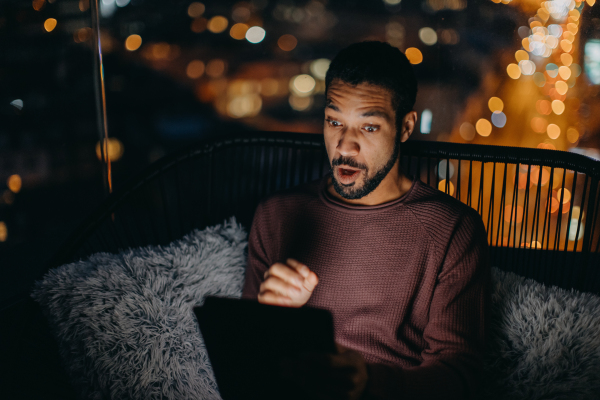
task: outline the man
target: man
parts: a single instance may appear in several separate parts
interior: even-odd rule
[[[243,296],[267,304],[296,307],[305,305],[327,309],[333,314],[335,337],[339,352],[333,355],[315,354],[282,366],[282,375],[296,382],[289,393],[301,389],[308,399],[461,399],[474,397],[481,365],[484,337],[485,290],[489,274],[486,234],[481,218],[473,209],[403,173],[398,165],[401,143],[407,140],[415,127],[417,116],[413,108],[417,90],[416,79],[409,62],[399,50],[381,42],[362,42],[342,50],[332,62],[326,76],[326,97],[324,139],[332,170],[324,179],[278,193],[261,202],[257,209],[249,238],[249,254]]]

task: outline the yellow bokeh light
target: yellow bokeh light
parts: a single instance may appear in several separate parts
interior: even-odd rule
[[[521,75],[521,70],[519,66],[516,64],[512,63],[507,66],[507,72],[510,78],[514,79],[518,79]]]
[[[572,32],[568,31],[566,31],[563,33],[563,37],[565,41],[566,40],[570,42],[574,42],[575,38],[575,36]]]
[[[448,192],[446,192],[446,179],[444,179],[440,181],[438,185],[438,189],[443,192],[445,192],[452,196],[454,195],[454,186],[452,182],[448,181]]]
[[[577,34],[578,30],[578,28],[577,24],[573,23],[568,23],[567,26],[567,30],[573,34]]]
[[[547,127],[548,123],[547,122],[544,118],[538,117],[534,117],[531,121],[531,126],[534,132],[538,133],[542,133],[546,132]]]
[[[197,18],[193,20],[190,26],[190,29],[195,33],[200,33],[207,29],[208,20],[206,18],[200,17],[202,18]]]
[[[42,9],[45,4],[45,0],[33,0],[32,3],[32,7],[33,5],[34,10],[39,11]]]
[[[561,195],[564,196],[562,201],[563,203],[564,204],[569,203],[571,199],[571,192],[567,189],[565,187],[564,191],[562,188],[557,190],[556,195],[557,200],[561,201],[559,200],[561,199]]]
[[[250,27],[246,24],[242,23],[236,23],[231,27],[230,32],[230,36],[235,39],[237,40],[241,40],[245,39],[246,33]]]
[[[214,33],[220,33],[224,31],[227,27],[228,25],[228,19],[223,16],[218,15],[213,17],[208,21],[208,22],[207,26],[208,30]]]
[[[503,102],[500,98],[496,97],[491,97],[488,102],[488,106],[491,112],[496,112],[496,111],[500,112],[502,111],[504,106]]]
[[[565,108],[565,104],[560,100],[556,100],[552,101],[552,109],[553,111],[556,115],[560,115],[564,112]]]
[[[257,94],[253,93],[240,96],[237,96],[230,100],[227,106],[227,114],[231,117],[236,118],[249,117],[256,116],[260,111],[262,107],[262,98]]]
[[[414,65],[419,64],[423,61],[423,56],[420,50],[414,47],[411,47],[407,49],[406,48],[405,55],[408,59],[410,63]]]
[[[530,41],[529,38],[524,38],[522,41],[522,45],[526,52],[527,51],[531,51],[530,45]]]
[[[576,9],[573,9],[569,11],[569,17],[573,19],[572,20],[576,21],[578,20],[580,16],[580,12]],[[590,2],[591,1],[588,1],[588,5]],[[596,1],[594,0],[593,0],[594,2]],[[590,6],[592,5],[591,3]]]
[[[567,40],[561,40],[560,45],[564,52],[568,53],[571,52],[572,48],[572,42],[571,42]]]
[[[568,84],[564,81],[557,81],[555,84],[555,88],[558,94],[559,93],[560,95],[564,95],[567,93],[568,89]]]
[[[566,53],[562,53],[560,57],[561,61],[564,65],[564,66],[568,67],[572,64],[573,60],[573,58],[570,54]]]
[[[202,76],[203,75],[205,70],[205,66],[203,62],[199,60],[192,60],[187,66],[186,71],[186,75],[191,79],[196,79]]]
[[[515,58],[517,62],[519,62],[523,60],[529,60],[529,54],[527,51],[523,50],[518,50],[515,54]]]
[[[7,239],[7,227],[5,222],[4,221],[0,221],[0,242],[5,242]]]
[[[312,96],[304,97],[298,96],[294,94],[293,94],[291,95],[290,95],[288,100],[290,105],[294,110],[299,111],[304,111],[309,110],[313,103],[313,98]]]
[[[523,207],[521,206],[517,206],[515,211],[512,205],[507,205],[504,210],[504,218],[505,222],[510,223],[511,221],[515,221],[517,223],[521,223],[523,219]]]
[[[57,20],[53,18],[48,18],[44,23],[44,28],[47,32],[51,32],[52,31],[56,28],[57,24]]]
[[[21,189],[22,185],[22,181],[20,176],[17,174],[15,174],[10,176],[7,180],[7,185],[10,190],[14,193],[18,193]]]
[[[192,2],[188,7],[187,12],[189,17],[194,18],[200,17],[204,12],[205,10],[205,6],[203,3],[197,2]]]
[[[118,161],[122,156],[124,152],[124,147],[121,141],[116,138],[108,138],[108,141],[103,140],[102,142],[108,144],[104,148],[105,156],[105,160],[107,155],[111,162],[112,161]],[[98,159],[101,160],[102,156],[101,142],[99,141],[96,145],[96,154]]]
[[[492,130],[492,126],[491,122],[483,118],[478,120],[475,126],[476,130],[478,134],[484,137],[486,137],[490,135]]]
[[[125,42],[125,46],[127,50],[132,51],[138,50],[142,43],[142,37],[136,34],[132,35],[128,36]]]
[[[579,139],[579,133],[576,128],[570,127],[569,127],[566,134],[567,136],[567,140],[571,143],[576,143]]]
[[[277,42],[280,49],[284,51],[290,51],[296,48],[298,42],[297,40],[293,35],[289,34],[285,34],[280,37]]]
[[[292,77],[290,80],[290,90],[296,95],[302,97],[309,96],[313,91],[315,89],[316,83],[315,79],[311,76],[307,74],[303,74]]]
[[[550,139],[557,139],[560,135],[561,132],[559,127],[555,124],[549,124],[547,128],[547,133]]]
[[[567,80],[570,78],[571,74],[572,73],[570,68],[567,66],[560,66],[558,72],[562,79]],[[562,54],[566,54],[568,53],[564,53]]]
[[[279,83],[276,79],[272,78],[264,78],[260,83],[260,93],[265,96],[273,96],[278,94],[279,90]]]

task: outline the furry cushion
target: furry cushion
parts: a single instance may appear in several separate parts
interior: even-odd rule
[[[191,233],[167,246],[132,249],[117,255],[101,253],[51,271],[36,287],[33,296],[42,306],[55,332],[64,362],[81,398],[94,399],[220,399],[192,309],[209,294],[240,298],[244,275],[246,232],[232,219],[227,223]],[[485,399],[599,399],[600,386],[600,297],[546,286],[494,268],[489,348],[486,357]]]

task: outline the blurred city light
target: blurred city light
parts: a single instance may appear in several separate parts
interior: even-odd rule
[[[187,13],[189,17],[193,18],[197,18],[201,16],[205,11],[205,6],[203,3],[197,2],[193,2],[188,6]]]
[[[440,179],[442,179],[449,178],[449,179],[453,178],[455,170],[454,164],[452,162],[448,163],[448,161],[446,160],[441,160],[436,167],[437,174]],[[449,169],[447,169],[448,165],[449,165]]]
[[[576,241],[581,239],[583,235],[584,230],[584,226],[583,222],[579,225],[579,220],[575,218],[572,218],[570,223],[569,230],[569,241]]]
[[[226,30],[228,26],[228,19],[223,16],[218,15],[213,17],[208,21],[207,27],[210,32],[214,33],[220,33]]]
[[[17,174],[12,174],[7,180],[7,185],[9,189],[10,190],[14,193],[18,193],[21,189],[22,185],[22,181],[20,176]]]
[[[521,75],[521,68],[516,64],[512,63],[507,66],[507,73],[511,79],[518,79]]]
[[[491,122],[492,120],[493,125],[499,128],[503,128],[505,126],[507,119],[506,115],[503,112],[499,111],[494,111],[491,117]]]
[[[200,33],[206,30],[208,24],[208,20],[205,18],[202,17],[194,19],[190,25],[190,29],[195,33]]]
[[[230,32],[230,36],[233,38],[237,40],[241,40],[245,39],[246,34],[247,30],[248,32],[249,26],[243,23],[236,23],[231,27]]]
[[[286,34],[281,36],[278,40],[278,45],[281,50],[286,51],[291,51],[296,48],[298,42],[297,40],[293,35],[289,34]]]
[[[33,9],[37,11],[40,11],[43,7],[45,4],[45,0],[33,0],[32,3]]]
[[[226,64],[224,60],[220,59],[214,59],[212,60],[211,60],[207,63],[205,71],[208,76],[212,78],[216,78],[221,77],[224,73],[226,68]]]
[[[128,36],[125,42],[125,48],[129,51],[133,51],[138,50],[142,43],[142,39],[141,36],[136,34],[131,34],[133,35]]]
[[[442,179],[438,184],[438,189],[443,192],[445,192],[452,196],[454,195],[454,186],[452,182],[448,181],[448,184],[446,184],[446,179]],[[446,192],[446,186],[448,186],[448,191]]]
[[[315,88],[316,83],[313,77],[307,74],[302,74],[292,77],[290,80],[289,88],[296,96],[303,97],[309,96]]]
[[[435,31],[431,28],[429,27],[425,27],[420,29],[418,33],[419,37],[423,43],[429,46],[433,45],[438,42],[437,41],[437,35]]]
[[[258,26],[254,26],[250,28],[249,28],[247,32],[246,33],[246,40],[247,40],[251,43],[256,44],[261,42],[264,40],[266,33],[264,29],[262,27]]]
[[[423,60],[423,56],[420,50],[416,48],[412,47],[406,49],[405,54],[411,64],[420,64]]]
[[[295,94],[291,94],[288,99],[290,105],[294,110],[299,111],[304,111],[309,110],[313,103],[313,96],[300,96]]]
[[[105,153],[105,159],[107,155],[110,161],[118,161],[122,156],[124,152],[124,147],[121,141],[116,138],[108,138],[108,142],[102,141],[108,144],[104,147]],[[102,160],[102,155],[101,142],[99,141],[96,145],[96,153],[98,160]]]
[[[57,20],[53,18],[48,18],[44,23],[44,28],[47,32],[51,32],[52,31],[56,28],[57,24]]]
[[[22,110],[24,105],[23,100],[19,99],[16,99],[12,101],[11,100],[10,105],[14,107],[18,110],[20,111]]]
[[[484,137],[488,137],[491,133],[492,129],[492,124],[487,120],[483,118],[482,118],[477,121],[475,127],[478,134]]]
[[[503,110],[504,104],[502,100],[500,98],[496,97],[491,97],[488,102],[488,106],[491,112],[495,112],[497,111],[501,112]]]
[[[471,141],[475,138],[476,134],[476,132],[475,128],[472,124],[468,122],[464,122],[460,127],[459,129],[459,133],[462,138],[467,141]]]
[[[426,109],[422,111],[421,117],[420,130],[422,134],[429,134],[431,131],[432,118],[432,114],[431,110],[427,109]]]
[[[571,127],[567,129],[567,134],[566,132],[567,138],[567,140],[571,143],[576,143],[579,139],[579,133],[575,128]]]
[[[310,71],[315,78],[322,80],[324,80],[330,64],[332,62],[328,59],[323,58],[312,61],[310,65]]]
[[[0,242],[4,242],[7,240],[8,232],[6,223],[4,221],[0,221]]]
[[[517,224],[521,223],[523,219],[523,215],[524,211],[522,206],[517,206],[515,210],[511,205],[507,205],[504,210],[504,218],[505,222],[509,223],[514,220]]]
[[[571,199],[571,192],[567,189],[565,188],[564,190],[561,188],[557,190],[556,194],[556,198],[560,200],[561,196],[564,196],[562,201],[563,203],[564,204],[569,203]]]
[[[552,103],[552,110],[556,115],[560,115],[564,112],[565,108],[565,104],[560,100],[553,100]]]
[[[547,127],[547,133],[550,139],[557,139],[560,135],[561,131],[559,126],[555,124],[549,124]]]
[[[191,79],[196,79],[200,77],[204,74],[205,70],[205,66],[203,62],[199,60],[193,60],[188,63],[186,70],[186,75]]]
[[[115,2],[118,7],[124,7],[130,4],[130,0],[116,0]]]
[[[385,4],[392,5],[397,5],[401,3],[401,0],[383,0]]]
[[[546,120],[544,118],[540,117],[533,117],[531,121],[531,126],[534,132],[539,133],[545,133],[547,129],[548,124]]]
[[[590,39],[585,43],[584,52],[584,64],[586,73],[590,80],[594,85],[600,84],[600,40],[596,39]]]

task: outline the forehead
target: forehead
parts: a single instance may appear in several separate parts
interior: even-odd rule
[[[384,87],[367,83],[363,83],[353,86],[340,80],[334,80],[329,86],[327,92],[327,108],[332,108],[342,112],[347,111],[358,110],[370,108],[375,108],[383,110],[381,111],[393,112],[392,101],[392,94],[390,90]]]

